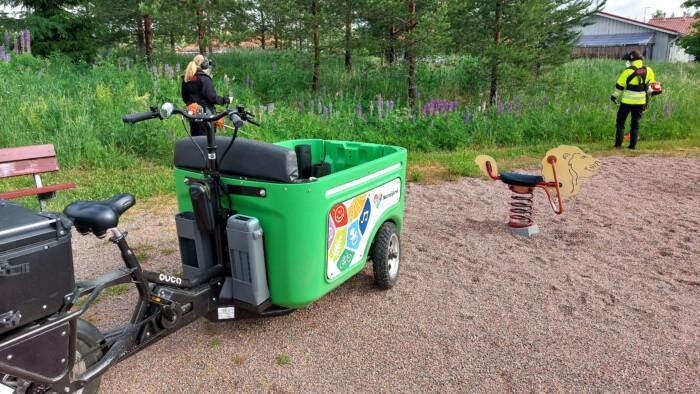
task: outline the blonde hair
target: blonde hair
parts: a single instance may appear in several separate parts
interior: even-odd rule
[[[203,55],[197,54],[193,59],[187,66],[185,70],[184,77],[184,81],[187,82],[191,81],[198,70],[200,70],[200,66],[205,59]]]

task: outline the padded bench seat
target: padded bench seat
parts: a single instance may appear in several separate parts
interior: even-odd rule
[[[217,148],[217,158],[219,162],[219,171],[224,176],[242,177],[261,180],[288,183],[294,183],[298,178],[298,165],[295,151],[281,146],[243,138],[237,138],[231,148],[221,162],[222,156],[231,141],[230,137],[217,136],[215,141]],[[177,141],[174,153],[174,166],[183,169],[197,171],[203,171],[206,167],[206,136],[196,136],[191,139],[187,138]]]

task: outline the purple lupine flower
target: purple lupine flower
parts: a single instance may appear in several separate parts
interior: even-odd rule
[[[332,102],[329,102],[328,107],[329,112],[329,116],[330,118],[333,114],[333,107]]]
[[[297,106],[298,112],[302,114],[305,113],[305,108],[303,100],[299,100],[297,104]]]
[[[125,66],[128,71],[130,68],[130,58],[126,57],[124,58],[125,62]]]
[[[158,73],[158,67],[155,65],[154,64],[151,68],[151,72],[154,76],[158,77],[159,76]]]
[[[468,127],[470,123],[470,113],[468,109],[464,117],[464,125]]]
[[[247,75],[246,74],[245,83],[245,89],[248,89],[249,87],[249,81],[250,77]]]
[[[322,103],[319,97],[317,100],[317,113],[322,115],[323,114],[323,110],[324,108]]]
[[[394,107],[394,102],[393,100],[389,100],[388,102],[387,100],[387,113],[392,112]]]
[[[273,103],[268,103],[267,107],[268,113],[272,114],[274,112],[275,108],[275,104]]]
[[[30,31],[28,30],[26,30],[26,44],[27,48],[26,49],[28,53],[31,53],[31,38]]]
[[[181,64],[179,63],[178,62],[175,66],[175,71],[176,75],[180,75],[181,71]]]
[[[358,117],[362,118],[363,116],[363,110],[362,105],[358,103],[355,107],[355,112]]]
[[[503,110],[503,103],[499,100],[498,99],[497,106],[497,116],[500,116],[502,114]]]
[[[511,111],[511,103],[510,101],[506,101],[504,110],[505,110],[506,113],[510,113]]]
[[[5,31],[4,38],[4,46],[6,50],[10,50],[11,48],[11,37],[9,32]]]
[[[664,109],[663,109],[665,118],[670,116],[670,106],[667,101],[664,105]]]
[[[549,101],[547,96],[544,96],[542,102],[542,107],[546,107],[547,106]]]
[[[370,116],[373,116],[374,114],[374,101],[370,101]]]
[[[310,113],[313,114],[315,110],[315,107],[313,99],[310,99],[308,108],[309,108]]]
[[[22,30],[20,32],[19,44],[20,42],[20,52],[25,52],[26,45],[25,38],[25,32],[26,31]]]
[[[14,36],[13,42],[14,46],[14,51],[15,53],[19,53],[19,48],[17,36]]]

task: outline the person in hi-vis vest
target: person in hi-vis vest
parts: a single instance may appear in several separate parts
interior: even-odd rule
[[[649,89],[649,85],[656,80],[653,70],[649,67],[643,64],[643,57],[639,51],[633,50],[622,59],[627,61],[627,68],[624,69],[617,80],[614,91],[610,98],[612,102],[620,105],[617,114],[616,127],[615,148],[621,148],[625,132],[625,125],[628,115],[631,114],[631,124],[629,148],[634,150],[638,139],[640,119],[648,104],[650,95]]]

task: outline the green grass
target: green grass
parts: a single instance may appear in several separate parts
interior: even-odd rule
[[[292,362],[292,356],[288,354],[282,353],[283,354],[278,354],[275,358],[276,363],[281,366],[286,365],[290,365]]]
[[[486,80],[478,58],[448,56],[439,64],[419,63],[418,75],[419,107],[434,98],[458,101],[457,110],[434,116],[406,110],[406,82],[404,66],[382,66],[377,59],[357,57],[354,72],[345,74],[341,57],[331,56],[323,59],[320,94],[312,97],[308,91],[310,77],[309,55],[291,51],[260,51],[243,50],[216,56],[215,83],[220,94],[232,93],[238,101],[258,115],[262,128],[247,127],[257,140],[274,141],[293,138],[347,139],[400,145],[409,149],[411,163],[435,163],[447,174],[444,178],[473,174],[472,155],[483,152],[515,158],[523,156],[539,157],[548,148],[564,143],[591,149],[606,149],[611,143],[616,110],[608,98],[622,63],[608,60],[576,60],[557,68],[538,79],[503,81],[501,105],[490,109],[484,107]],[[139,198],[172,193],[171,159],[174,141],[186,135],[179,120],[153,121],[127,126],[120,121],[125,113],[147,110],[149,105],[172,101],[181,106],[178,80],[156,75],[140,64],[127,70],[117,62],[103,62],[93,67],[74,65],[60,58],[40,59],[21,54],[8,63],[0,62],[3,84],[0,94],[0,147],[54,143],[62,170],[46,177],[44,184],[73,180],[79,188],[60,193],[49,209],[60,210],[69,200],[103,198],[115,193],[130,192]],[[651,65],[664,85],[664,94],[655,98],[643,119],[641,148],[667,144],[671,148],[698,145],[700,133],[700,69],[695,64],[663,63]],[[0,181],[0,191],[32,185],[29,176],[18,180]],[[395,102],[393,111],[378,116],[376,101],[378,95]],[[420,181],[430,178],[427,170],[414,169],[408,173],[411,180]],[[185,65],[189,58],[172,55],[161,59],[162,63]],[[319,102],[326,113],[318,115]],[[266,109],[274,102],[274,112]],[[356,115],[358,105],[363,116]],[[37,205],[30,198],[25,203]]]

